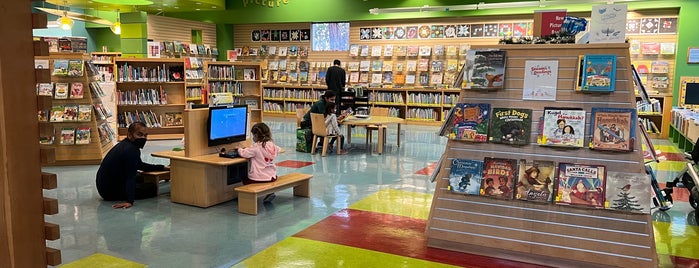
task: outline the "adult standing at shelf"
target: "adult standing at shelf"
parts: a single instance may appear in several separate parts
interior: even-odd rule
[[[128,129],[127,138],[121,141],[110,150],[101,163],[96,176],[96,186],[99,194],[106,201],[122,201],[111,206],[114,208],[128,208],[132,206],[135,199],[143,199],[157,196],[157,185],[154,183],[145,183],[142,178],[138,173],[139,170],[144,171],[158,171],[169,170],[169,167],[162,165],[155,165],[142,162],[140,149],[144,147],[147,139],[148,129],[144,123],[140,122],[136,122],[129,125]]]
[[[333,66],[329,67],[326,72],[326,80],[327,90],[334,92],[336,96],[342,96],[342,92],[345,88],[346,74],[345,70],[340,67],[341,63],[339,59],[335,59],[333,62]],[[342,111],[340,109],[340,102],[336,102],[336,112]],[[323,113],[324,111],[322,110],[318,113]]]

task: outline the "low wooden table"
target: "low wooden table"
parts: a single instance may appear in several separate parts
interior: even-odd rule
[[[400,118],[396,117],[384,116],[370,116],[367,118],[359,118],[355,116],[351,116],[339,123],[347,126],[347,136],[346,134],[347,143],[350,144],[351,142],[351,126],[357,126],[378,125],[376,126],[395,124],[397,125],[397,145],[400,146],[400,134],[401,124],[405,123],[405,119]],[[379,131],[378,144],[378,148],[377,150],[378,154],[382,154],[384,145],[384,135],[383,131]]]

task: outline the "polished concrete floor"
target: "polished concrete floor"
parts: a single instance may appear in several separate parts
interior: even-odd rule
[[[59,198],[59,214],[45,217],[47,221],[60,224],[61,238],[46,244],[62,251],[64,267],[241,267],[537,267],[533,265],[500,259],[495,259],[425,247],[424,231],[435,185],[427,178],[445,149],[446,139],[436,136],[436,127],[404,126],[400,147],[396,146],[395,128],[389,128],[387,147],[382,156],[364,144],[363,130],[355,134],[349,154],[321,156],[295,152],[295,120],[267,117],[276,143],[287,150],[277,159],[280,174],[296,171],[315,175],[311,182],[311,198],[294,197],[291,190],[280,191],[273,203],[261,205],[257,216],[238,214],[235,200],[204,209],[170,202],[167,182],[161,185],[161,194],[156,198],[137,201],[133,208],[122,210],[111,209],[112,202],[101,201],[93,181],[98,166],[46,167],[44,171],[58,174],[58,189],[45,191],[44,196]],[[653,211],[656,245],[661,267],[699,267],[699,230],[694,212],[688,204],[686,190],[677,188],[675,196],[679,200],[669,212]],[[668,159],[657,165],[660,181],[676,175],[682,166],[677,150],[666,141],[657,141],[656,145]],[[149,152],[167,150],[181,146],[181,141],[154,141],[148,143],[143,151],[143,158],[146,162],[168,164],[167,160],[150,157]]]

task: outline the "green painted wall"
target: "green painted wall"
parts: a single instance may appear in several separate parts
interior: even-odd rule
[[[120,13],[120,19],[122,26],[122,30],[120,40],[122,56],[125,57],[147,58],[147,12],[129,12],[129,13]]]
[[[96,51],[101,52],[102,50],[102,46],[107,46],[108,52],[121,52],[121,37],[113,33],[110,28],[106,27],[100,28],[87,28],[88,36],[88,40],[94,40],[95,46],[95,50],[90,50],[90,52]]]
[[[216,24],[217,38],[217,42],[216,46],[219,52],[218,61],[226,61],[226,51],[234,48],[233,40],[234,40],[233,32],[234,33],[232,24]]]
[[[675,85],[673,92],[673,105],[677,105],[679,100],[679,78],[682,76],[699,76],[699,64],[686,64],[687,58],[688,47],[699,47],[699,32],[696,28],[699,23],[699,1],[684,1],[681,6],[679,16],[678,40],[676,58],[675,77],[672,84]]]

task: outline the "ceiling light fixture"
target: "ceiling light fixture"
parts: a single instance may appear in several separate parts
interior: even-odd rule
[[[120,15],[119,10],[117,10],[117,19],[115,23],[110,27],[111,30],[114,34],[119,35],[121,34],[121,30]]]
[[[74,24],[74,21],[70,18],[68,17],[67,12],[65,9],[63,12],[63,15],[57,19],[57,22],[59,26],[62,30],[67,30],[65,31],[71,30]],[[64,5],[66,8],[70,8],[67,5],[67,1],[64,1]]]

